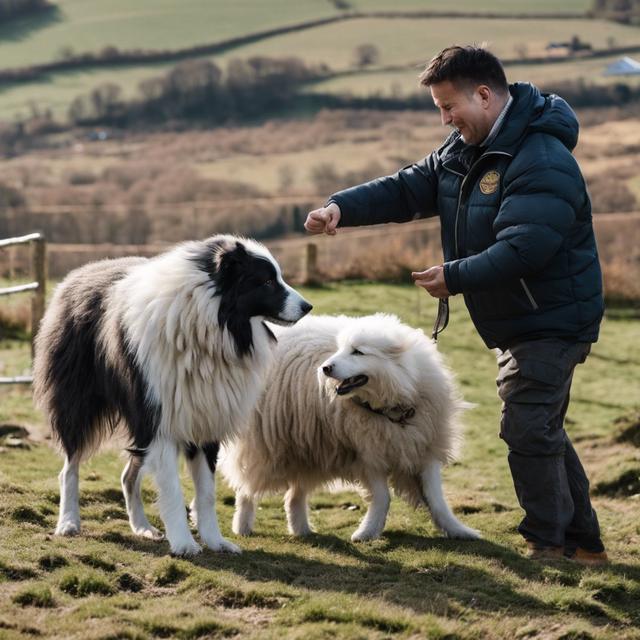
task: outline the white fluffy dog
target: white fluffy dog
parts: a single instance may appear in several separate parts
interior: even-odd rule
[[[452,513],[442,494],[440,467],[454,458],[460,438],[456,417],[464,406],[433,342],[420,331],[404,325],[395,316],[378,314],[361,318],[309,316],[287,331],[279,331],[275,367],[248,430],[228,446],[222,461],[222,471],[236,492],[236,508],[232,531],[244,536],[252,533],[257,499],[266,492],[286,490],[285,505],[289,530],[294,535],[310,534],[307,503],[308,494],[320,485],[339,479],[362,485],[371,504],[351,540],[362,541],[379,538],[384,528],[390,502],[388,483],[413,506],[427,505],[436,525],[451,538],[478,539],[479,533],[461,523]]]

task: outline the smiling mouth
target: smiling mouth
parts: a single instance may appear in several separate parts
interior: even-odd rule
[[[365,374],[361,374],[342,380],[336,387],[336,391],[338,395],[344,395],[354,389],[360,387],[364,385],[368,382],[368,378]]]
[[[291,326],[293,325],[297,322],[293,320],[286,320],[279,318],[273,317],[269,317],[265,316],[265,320],[273,324],[276,324],[282,326]]]

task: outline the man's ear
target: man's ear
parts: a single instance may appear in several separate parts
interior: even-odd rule
[[[486,85],[480,85],[476,90],[482,101],[482,103],[485,108],[489,106],[494,94],[490,87]]]

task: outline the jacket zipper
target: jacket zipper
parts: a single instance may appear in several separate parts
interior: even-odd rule
[[[539,306],[535,300],[524,279],[520,277],[520,282],[534,310],[538,310]]]
[[[482,154],[471,166],[468,172],[463,177],[459,191],[456,209],[456,214],[454,230],[454,238],[456,259],[460,259],[460,254],[458,246],[458,232],[460,208],[462,193],[467,179],[477,165],[485,158],[492,155],[503,155],[513,159],[513,155],[506,152],[496,151],[491,151]],[[445,163],[442,164],[443,168],[448,171],[457,175],[461,176],[463,175],[447,167]]]

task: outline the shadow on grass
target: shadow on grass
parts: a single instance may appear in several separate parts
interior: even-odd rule
[[[445,615],[470,609],[494,613],[503,611],[515,616],[552,615],[568,611],[596,625],[619,624],[620,616],[636,624],[640,622],[640,613],[636,605],[637,594],[616,590],[614,601],[593,599],[583,590],[580,594],[568,593],[561,603],[546,602],[526,592],[504,573],[497,575],[486,569],[469,564],[488,557],[497,560],[522,579],[539,585],[578,586],[586,568],[564,562],[548,565],[527,560],[514,551],[489,541],[462,542],[443,538],[428,538],[392,531],[385,535],[386,546],[369,553],[353,544],[331,535],[313,536],[304,541],[305,546],[325,549],[354,559],[358,564],[320,560],[300,554],[259,550],[245,550],[241,556],[205,553],[190,560],[193,565],[202,569],[232,571],[246,580],[256,582],[280,582],[306,590],[341,592],[363,597],[377,597],[396,605],[407,607],[420,614]],[[432,566],[410,566],[382,557],[380,553],[403,548],[415,551],[436,549],[447,555],[445,562]],[[166,554],[166,544],[127,538],[124,546],[160,556]],[[632,579],[640,579],[640,569],[621,564],[608,566],[605,571]]]
[[[621,625],[620,619],[636,625],[640,624],[640,610],[637,606],[640,589],[629,588],[629,580],[640,585],[640,567],[615,562],[597,571],[565,561],[546,563],[527,560],[516,551],[488,540],[466,541],[425,537],[397,530],[389,530],[375,546],[356,544],[335,535],[313,535],[297,543],[296,551],[245,550],[242,555],[218,554],[205,550],[203,554],[187,560],[196,568],[213,571],[229,571],[251,582],[278,582],[309,591],[340,592],[356,596],[381,598],[391,604],[409,608],[418,614],[459,615],[469,609],[494,614],[499,611],[512,616],[556,615],[569,612],[596,625]],[[141,553],[161,557],[169,556],[168,543],[139,538],[119,529],[82,535]],[[553,601],[546,601],[529,592],[528,586],[555,590]],[[406,564],[394,558],[403,550],[415,556],[416,563]],[[321,559],[310,557],[304,550],[324,550],[335,556]],[[439,552],[434,563],[426,556],[422,562],[418,553],[431,550]],[[509,572],[481,565],[488,560],[494,560]]]

